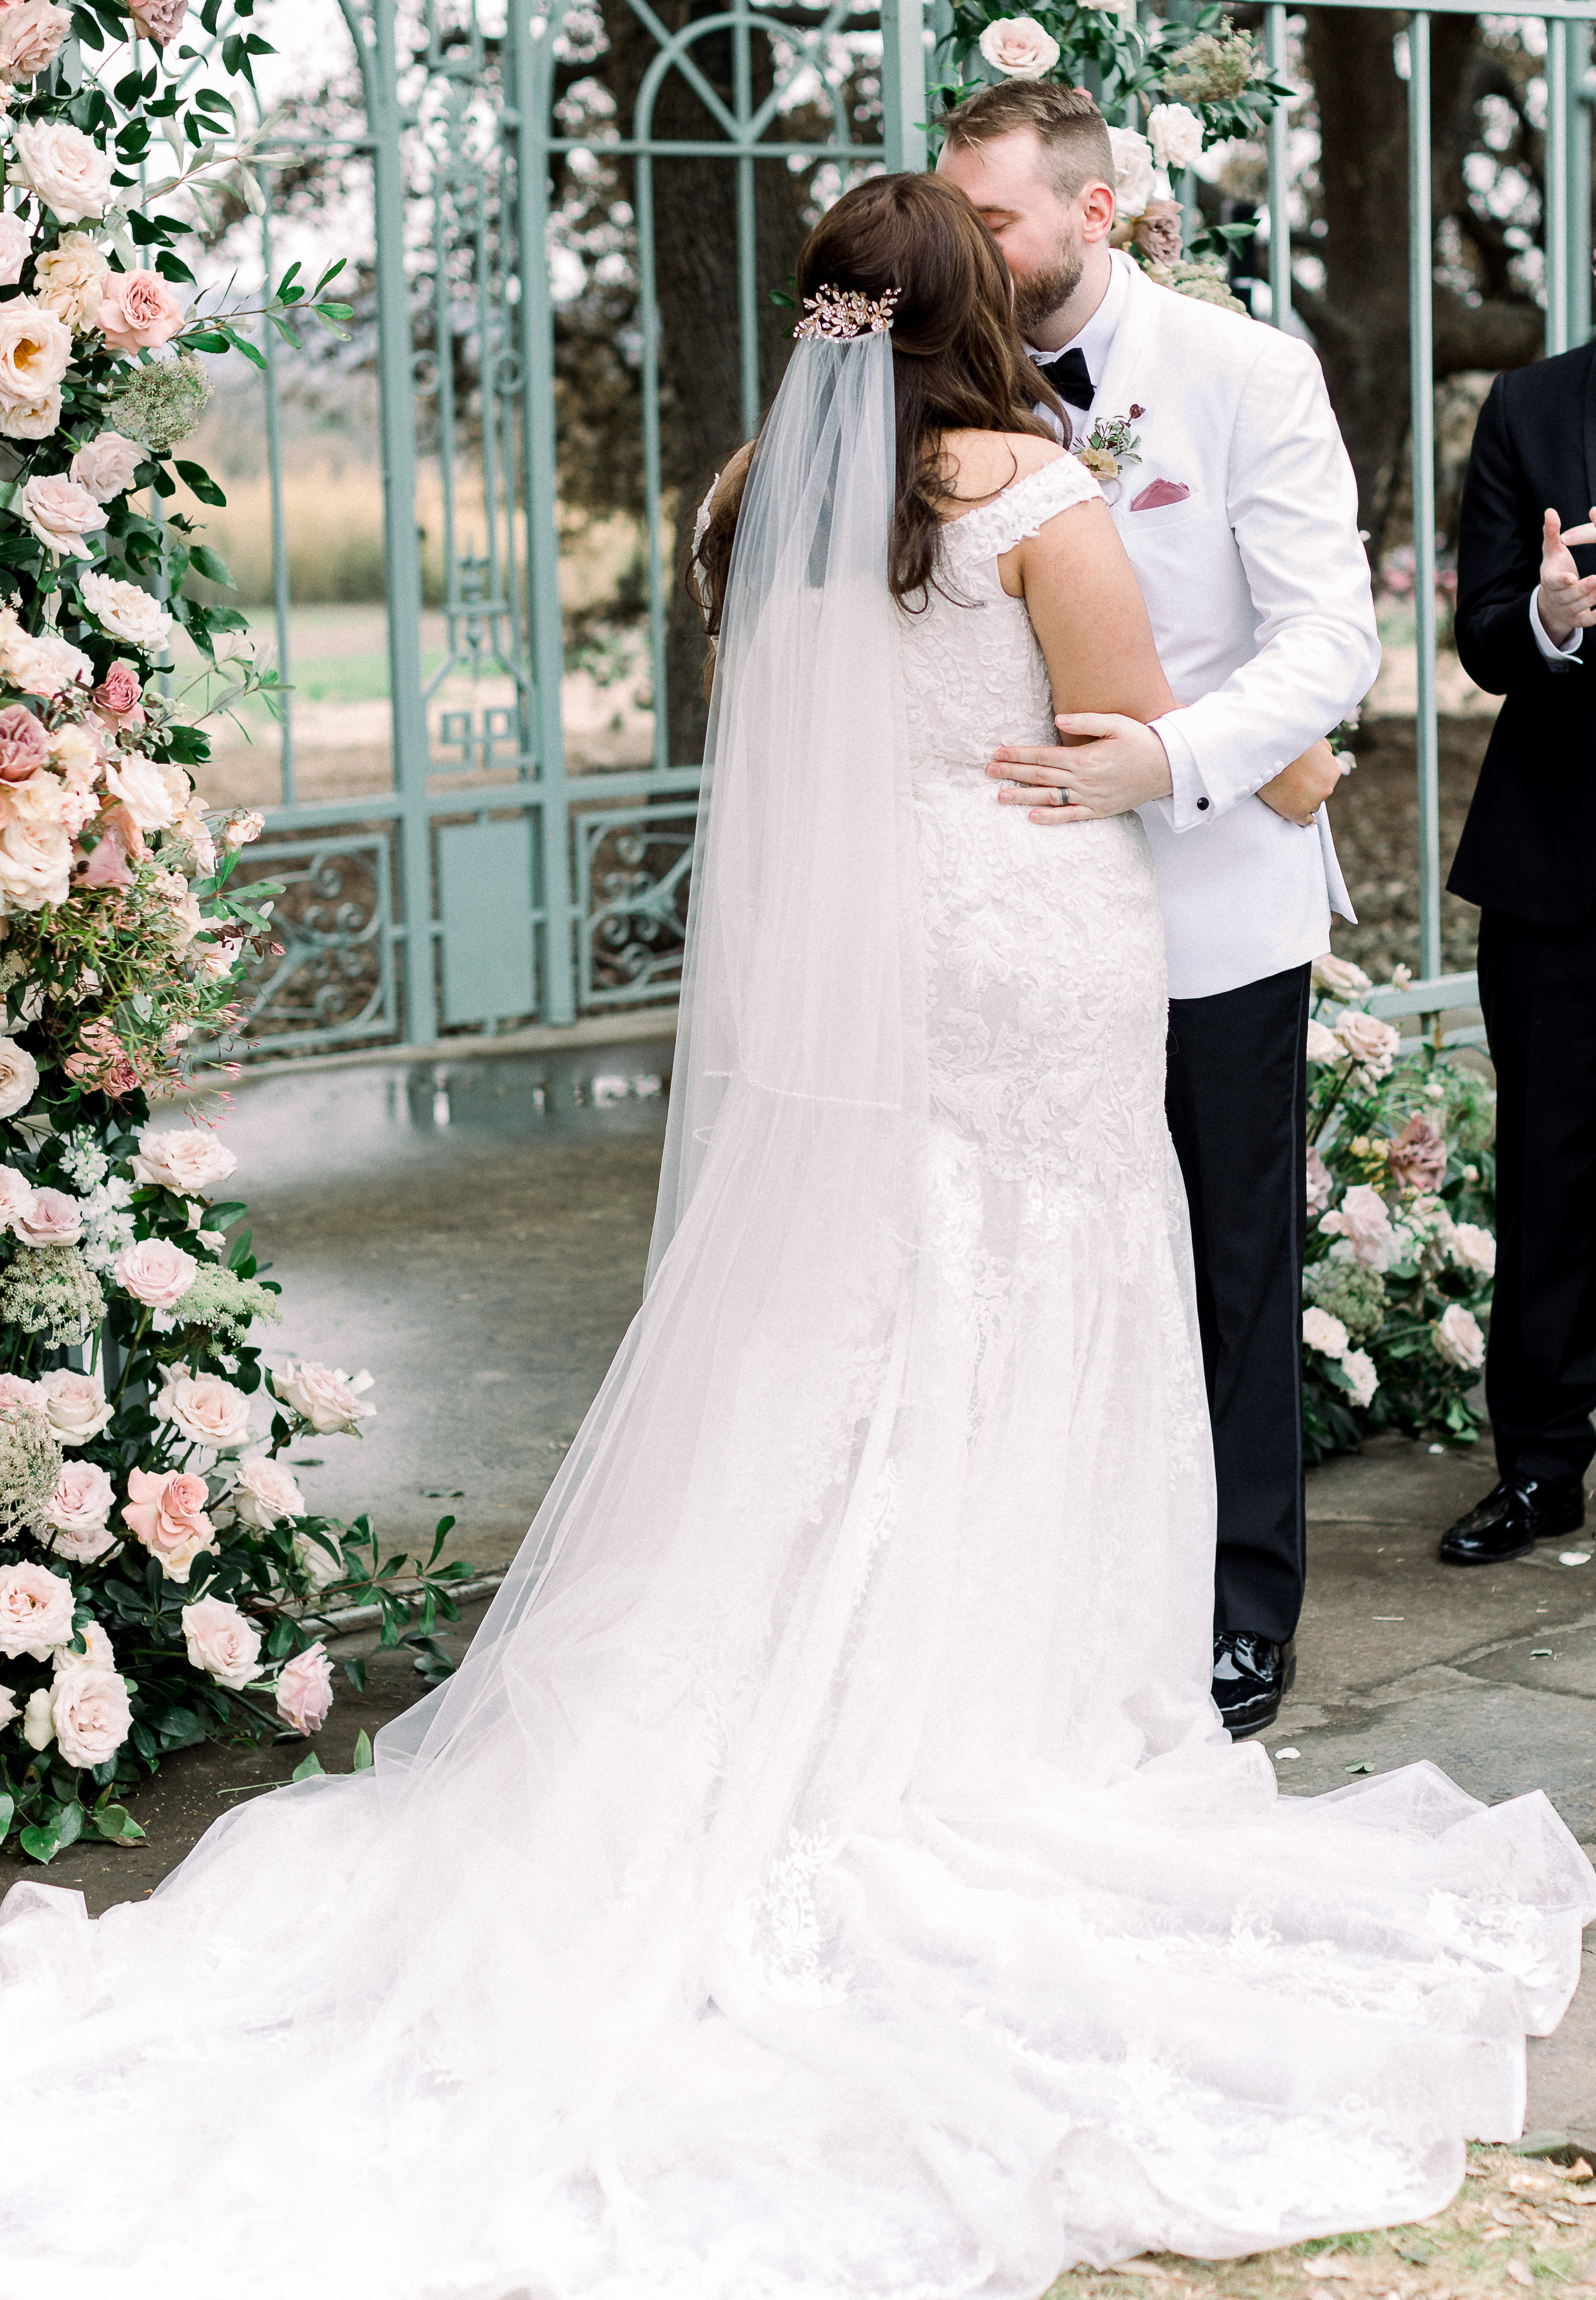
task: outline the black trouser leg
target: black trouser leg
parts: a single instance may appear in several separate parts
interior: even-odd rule
[[[1284,1642],[1294,1634],[1302,1604],[1306,1565],[1301,1387],[1301,1283],[1305,1213],[1305,1048],[1311,969],[1303,965],[1214,997],[1171,1001],[1166,1109],[1190,1204],[1201,1328],[1214,1441],[1218,1497],[1215,1628]]]
[[[1487,1400],[1501,1474],[1557,1479],[1583,1475],[1596,1451],[1591,1420],[1596,1396],[1596,917],[1577,929],[1549,929],[1487,909],[1481,913],[1478,954],[1480,995],[1497,1081],[1498,1255],[1486,1365]]]

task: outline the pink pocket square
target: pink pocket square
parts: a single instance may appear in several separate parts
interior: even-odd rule
[[[1130,507],[1133,512],[1171,505],[1186,500],[1192,492],[1187,485],[1159,478],[1152,481],[1134,498]]]

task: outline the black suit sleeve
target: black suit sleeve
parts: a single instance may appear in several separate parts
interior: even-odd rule
[[[1531,680],[1549,680],[1564,675],[1549,665],[1535,642],[1529,619],[1529,596],[1540,580],[1542,507],[1531,506],[1509,437],[1506,409],[1505,377],[1496,378],[1477,422],[1463,492],[1459,523],[1458,599],[1455,626],[1458,652],[1464,669],[1479,688],[1500,696]]]

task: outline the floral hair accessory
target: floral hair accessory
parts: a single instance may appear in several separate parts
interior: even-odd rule
[[[814,296],[804,298],[805,315],[794,327],[794,338],[843,342],[892,330],[893,314],[901,291],[889,288],[877,301],[854,290],[842,290],[824,282]]]

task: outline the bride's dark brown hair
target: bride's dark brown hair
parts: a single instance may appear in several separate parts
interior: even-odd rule
[[[939,508],[954,498],[940,459],[941,434],[964,429],[1054,436],[1035,410],[1039,403],[1062,414],[1062,404],[1027,355],[1014,320],[1009,271],[997,244],[966,196],[947,180],[932,174],[900,174],[870,179],[845,194],[813,229],[798,259],[799,299],[812,296],[823,283],[878,300],[889,288],[898,291],[892,328],[896,419],[896,488],[888,577],[894,596],[910,608],[924,604],[935,577],[943,523]],[[708,596],[704,621],[711,638],[719,632],[737,512],[752,454],[745,447],[728,467],[695,561]]]

